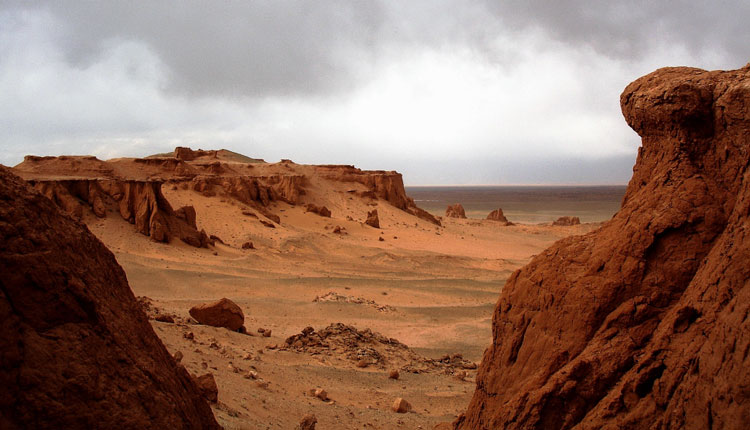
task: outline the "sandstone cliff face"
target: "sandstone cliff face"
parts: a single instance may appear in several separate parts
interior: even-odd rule
[[[364,185],[369,189],[362,196],[367,195],[387,201],[393,206],[419,218],[440,226],[440,221],[431,214],[417,206],[413,200],[407,196],[401,174],[393,171],[363,171],[349,165],[322,165],[316,167],[322,176],[330,180],[359,183]]]
[[[211,242],[205,232],[196,230],[194,210],[191,221],[181,214],[190,209],[182,208],[180,213],[174,211],[161,192],[161,183],[154,181],[141,181],[106,179],[81,179],[77,180],[59,180],[29,181],[36,189],[56,203],[65,212],[79,219],[83,216],[84,204],[88,205],[97,217],[106,217],[107,200],[115,203],[122,218],[135,225],[136,230],[158,242],[168,242],[173,238],[177,238],[193,246],[205,247]]]
[[[61,214],[52,202],[34,191],[23,181],[0,166],[0,274],[0,331],[0,420],[0,429],[175,428],[219,428],[210,409],[183,368],[178,367],[153,331],[129,287],[124,273],[111,252],[81,224]]]
[[[477,389],[465,415],[456,420],[456,429],[535,429],[746,428],[750,416],[750,263],[750,66],[735,72],[710,72],[688,68],[663,68],[630,84],[621,95],[622,111],[629,125],[642,137],[642,146],[621,210],[602,228],[582,237],[573,237],[559,241],[510,278],[503,289],[493,317],[493,343],[486,352],[477,380]]]

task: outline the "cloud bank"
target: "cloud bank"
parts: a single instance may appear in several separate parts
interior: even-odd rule
[[[0,126],[1,164],[14,165],[26,154],[94,154],[100,157],[139,156],[168,150],[177,145],[207,148],[224,148],[273,161],[287,157],[303,163],[346,163],[365,168],[398,169],[409,184],[504,183],[623,183],[629,178],[639,139],[625,124],[619,111],[619,93],[632,80],[663,65],[691,65],[711,69],[741,67],[749,61],[750,27],[744,22],[750,10],[743,2],[661,4],[604,2],[478,1],[280,1],[244,2],[0,2]]]

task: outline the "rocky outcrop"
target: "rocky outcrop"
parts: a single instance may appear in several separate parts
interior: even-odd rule
[[[708,72],[690,68],[663,68],[631,83],[621,95],[622,110],[628,124],[643,138],[634,172],[620,211],[601,228],[584,236],[562,239],[511,276],[502,291],[493,318],[493,344],[487,349],[477,379],[477,388],[466,413],[455,422],[456,429],[536,429],[745,428],[750,419],[750,317],[750,186],[750,66],[740,70]]]
[[[459,202],[455,204],[451,205],[446,208],[445,216],[451,218],[457,218],[464,219],[466,218],[465,211],[463,207]]]
[[[409,207],[409,201],[404,188],[403,179],[401,174],[393,171],[363,171],[353,166],[345,165],[324,165],[316,167],[323,177],[330,180],[345,182],[351,182],[363,184],[369,190],[378,198],[387,201],[392,205],[403,210]]]
[[[205,194],[215,195],[221,192],[243,203],[248,204],[267,206],[274,201],[281,201],[291,204],[299,204],[300,196],[304,195],[305,176],[300,175],[279,175],[275,176],[258,177],[250,176],[200,176],[192,179],[192,189]]]
[[[373,209],[372,211],[368,211],[367,216],[365,223],[366,224],[372,227],[380,229],[379,217],[378,214],[377,209]]]
[[[193,150],[188,147],[176,147],[174,151],[174,158],[181,160],[188,161],[192,161],[198,158],[217,158],[218,152],[217,150]]]
[[[0,167],[0,271],[0,331],[0,418],[0,429],[47,428],[83,429],[98,428],[219,428],[208,405],[203,399],[184,368],[177,365],[155,334],[129,287],[125,274],[110,251],[81,224],[62,214],[54,203],[35,191],[4,167]]]
[[[319,215],[323,217],[327,217],[330,218],[331,216],[331,212],[327,207],[323,206],[319,206],[312,204],[307,204],[306,208],[306,212],[311,212]]]
[[[177,238],[193,246],[205,247],[211,242],[205,232],[196,230],[195,211],[191,206],[174,211],[162,193],[160,181],[131,181],[111,179],[79,179],[77,180],[29,180],[36,189],[56,203],[64,212],[78,219],[82,219],[84,207],[88,206],[97,217],[106,217],[108,204],[116,207],[122,218],[135,225],[136,230],[158,242],[168,242],[173,238]]]
[[[563,216],[553,221],[552,225],[557,226],[567,226],[580,225],[580,219],[579,217],[569,216]]]
[[[440,221],[429,213],[418,207],[413,200],[406,195],[402,175],[392,171],[363,171],[349,165],[322,165],[315,168],[326,179],[344,182],[351,182],[363,184],[367,187],[367,191],[348,190],[348,192],[364,198],[376,198],[384,200],[399,209],[439,226],[441,225]]]
[[[500,222],[505,223],[509,223],[508,219],[505,216],[501,208],[498,208],[498,209],[491,211],[488,215],[486,219]]]
[[[239,330],[244,324],[244,314],[241,308],[234,302],[225,298],[223,298],[216,302],[199,304],[193,307],[189,310],[190,315],[197,321],[202,324],[218,327],[223,327],[233,331]]]

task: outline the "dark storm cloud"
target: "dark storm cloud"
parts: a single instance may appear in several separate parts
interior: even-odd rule
[[[561,42],[578,46],[590,46],[598,53],[622,60],[637,59],[659,45],[671,45],[693,51],[712,49],[720,56],[747,58],[750,29],[745,20],[750,14],[750,7],[742,3],[684,2],[527,1],[475,2],[449,1],[355,1],[335,0],[301,1],[276,0],[239,2],[180,1],[79,2],[51,1],[43,4],[18,2],[11,6],[20,9],[46,9],[56,18],[59,47],[71,63],[82,68],[94,63],[112,47],[127,40],[145,44],[165,66],[167,90],[190,96],[251,97],[280,96],[314,96],[347,91],[372,78],[383,56],[414,48],[447,49],[466,48],[483,54],[494,63],[513,63],[515,54],[496,42],[497,36],[538,30]]]
[[[51,12],[59,24],[57,30],[59,47],[72,64],[84,68],[95,62],[116,44],[129,41],[145,44],[163,63],[168,74],[168,88],[189,95],[254,96],[324,93],[350,84],[356,68],[371,61],[368,51],[383,15],[379,4],[327,0],[310,2],[272,1],[229,2],[185,1],[72,2],[52,1],[43,5],[15,4],[20,8],[27,7]]]
[[[554,38],[566,43],[592,47],[597,53],[624,60],[637,60],[662,44],[685,49],[692,54],[698,55],[709,52],[735,61],[750,61],[750,24],[750,3],[745,1],[655,1],[651,0],[617,1],[568,0],[562,1],[528,0],[511,0],[507,1],[487,2],[488,9],[513,28],[520,30],[532,28],[540,28]]]

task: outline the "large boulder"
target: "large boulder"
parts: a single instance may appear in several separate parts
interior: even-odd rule
[[[628,124],[643,138],[634,171],[619,213],[597,231],[559,241],[510,277],[502,291],[493,316],[493,342],[485,353],[477,378],[477,387],[467,412],[454,423],[458,429],[710,429],[745,429],[750,419],[750,270],[750,65],[740,70],[711,72],[689,68],[662,68],[630,84],[621,95],[621,107]]]
[[[0,165],[0,332],[0,429],[168,428],[173,429],[204,428],[219,429],[210,408],[183,367],[178,366],[155,334],[129,287],[125,274],[110,251],[81,224],[62,214],[53,202],[33,190],[22,180]]]
[[[446,217],[453,218],[459,218],[464,219],[466,218],[465,211],[463,207],[460,203],[456,203],[447,207],[445,214]]]
[[[230,330],[235,331],[239,330],[244,324],[244,314],[241,308],[232,301],[226,298],[223,298],[216,302],[199,304],[193,307],[189,310],[190,315],[197,321],[202,324],[218,327],[224,327]]]

